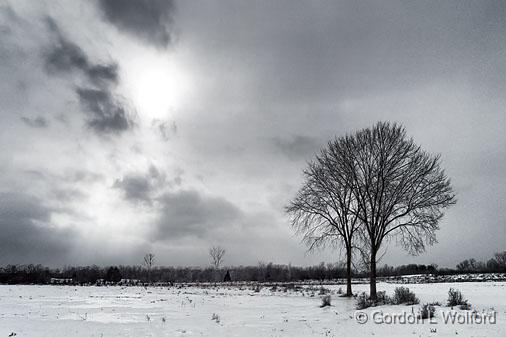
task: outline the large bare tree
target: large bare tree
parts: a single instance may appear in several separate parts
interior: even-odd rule
[[[352,262],[352,252],[355,236],[359,223],[356,209],[357,205],[351,186],[345,178],[344,172],[337,173],[333,171],[340,168],[332,163],[340,158],[332,158],[334,152],[330,149],[334,144],[330,142],[327,148],[322,149],[314,161],[310,162],[307,169],[303,171],[304,177],[304,183],[293,200],[287,205],[286,210],[291,217],[291,225],[301,237],[308,246],[309,251],[329,245],[343,248],[346,256],[347,284],[346,296],[352,296],[351,274]]]
[[[376,300],[376,264],[380,248],[391,238],[395,238],[409,253],[416,254],[423,252],[427,244],[431,245],[436,242],[436,232],[439,228],[439,222],[443,216],[443,210],[457,202],[449,179],[440,165],[440,156],[431,154],[425,151],[406,135],[405,129],[401,125],[384,122],[379,122],[371,128],[367,128],[350,135],[335,139],[329,149],[333,152],[330,157],[333,161],[332,165],[339,167],[332,172],[343,174],[342,179],[349,181],[357,204],[356,214],[360,221],[361,234],[370,252],[370,297]]]

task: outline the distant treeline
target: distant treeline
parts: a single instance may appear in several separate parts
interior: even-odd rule
[[[107,267],[93,266],[66,267],[62,269],[53,269],[39,265],[10,265],[0,268],[0,284],[48,284],[52,283],[89,284],[117,283],[121,280],[134,280],[140,283],[157,283],[210,282],[223,281],[224,277],[228,271],[232,281],[283,282],[294,282],[312,280],[326,281],[346,278],[346,268],[341,264],[322,264],[305,267],[268,263],[260,263],[255,266],[248,266],[228,267],[217,269],[210,267],[205,268],[195,267],[153,267],[149,272],[146,268],[139,266],[111,266]],[[447,268],[440,268],[436,265],[411,264],[394,267],[386,265],[378,269],[378,276],[382,277],[421,274],[449,275],[463,273],[477,273],[506,272],[506,252],[496,254],[486,262],[482,262],[471,259],[465,260],[457,265],[455,269]],[[367,277],[367,271],[354,271],[353,277]]]
[[[94,265],[88,266],[66,267],[62,269],[52,269],[39,265],[9,265],[0,269],[0,283],[7,284],[50,284],[51,280],[61,282],[72,279],[71,284],[94,284],[103,282],[116,283],[123,279],[134,280],[144,283],[156,283],[211,282],[222,281],[228,271],[232,281],[284,282],[312,280],[331,280],[345,277],[345,268],[337,264],[321,264],[316,266],[302,267],[287,265],[280,265],[271,263],[265,264],[261,263],[256,266],[248,266],[228,267],[217,269],[210,267],[203,268],[199,267],[153,267],[149,272],[146,268],[139,266],[116,266],[102,267]]]
[[[394,267],[385,265],[378,270],[378,276],[396,276],[420,274],[450,275],[457,274],[484,273],[506,273],[506,251],[494,253],[494,256],[485,262],[483,261],[478,261],[473,258],[467,259],[457,264],[455,268],[438,268],[438,266],[434,264],[429,265],[417,264],[411,264]]]

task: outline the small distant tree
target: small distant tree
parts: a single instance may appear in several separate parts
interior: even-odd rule
[[[467,259],[463,261],[456,265],[457,272],[458,271],[464,273],[474,272],[477,271],[477,263],[475,259],[473,258],[469,259]]]
[[[116,283],[120,281],[122,277],[121,273],[118,267],[109,267],[106,272],[105,279],[106,281]]]
[[[494,258],[497,263],[498,266],[503,272],[506,271],[506,251],[501,252],[495,253],[495,254]]]
[[[223,263],[224,257],[226,250],[220,246],[214,246],[209,249],[209,253],[211,260],[211,264],[215,269],[219,269],[221,264]]]
[[[144,256],[143,263],[147,270],[148,279],[148,283],[151,282],[151,271],[155,261],[155,255],[151,253],[148,253]]]
[[[489,272],[497,272],[501,270],[500,266],[496,259],[495,258],[491,258],[487,261],[486,266],[486,267]]]

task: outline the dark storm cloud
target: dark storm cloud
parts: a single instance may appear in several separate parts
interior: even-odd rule
[[[82,49],[76,44],[70,41],[64,36],[56,23],[53,19],[48,17],[46,20],[47,25],[54,34],[57,40],[53,46],[44,54],[46,70],[52,74],[58,73],[81,72],[93,83],[98,85],[111,83],[116,84],[119,78],[118,71],[118,67],[117,63],[97,64],[92,63]]]
[[[182,190],[184,191],[170,192],[165,194],[157,200],[161,206],[161,213],[153,237],[155,241],[162,240],[171,240],[189,236],[206,237],[209,233],[214,232],[219,228],[230,226],[233,222],[242,218],[243,212],[235,205],[223,198],[206,196],[194,190]]]
[[[40,199],[20,193],[0,193],[0,263],[49,263],[59,256],[64,256],[71,248],[72,242],[75,238],[75,233],[70,230],[63,230],[52,227],[51,220],[52,209],[43,205]]]
[[[113,96],[112,93],[107,90],[92,88],[85,88],[77,87],[75,90],[81,104],[88,115],[87,125],[99,134],[118,133],[125,131],[133,127],[134,123],[125,105]]]
[[[159,172],[155,166],[151,166],[148,172],[144,174],[137,173],[133,173],[126,175],[122,178],[115,181],[113,187],[121,189],[124,193],[126,199],[135,202],[145,202],[151,204],[154,193],[159,189],[165,186],[166,180],[165,174]]]
[[[93,83],[99,84],[103,81],[108,81],[114,83],[118,82],[118,66],[115,62],[110,64],[98,64],[92,65],[86,70],[86,74]]]
[[[105,18],[119,30],[128,33],[157,47],[166,47],[171,43],[173,38],[170,27],[175,7],[173,0],[132,0],[128,1],[116,0],[99,0],[99,7],[102,11]]]
[[[115,188],[121,188],[124,192],[126,199],[137,201],[150,201],[150,194],[152,187],[148,178],[144,176],[138,175],[129,175],[124,177],[120,180],[117,180],[114,185]]]
[[[294,160],[305,159],[314,155],[321,145],[317,139],[310,137],[299,135],[295,135],[287,139],[277,137],[271,139],[273,145],[276,149],[280,151],[290,159]]]
[[[39,116],[32,118],[22,116],[22,117],[19,118],[27,125],[34,128],[46,128],[48,125],[48,121],[43,117]]]
[[[128,130],[134,126],[133,115],[125,103],[120,100],[114,93],[113,88],[119,82],[118,67],[117,63],[101,64],[96,64],[91,62],[83,50],[76,44],[70,41],[65,37],[56,23],[52,18],[46,18],[47,25],[56,38],[56,42],[44,54],[46,70],[50,75],[76,73],[85,76],[89,83],[87,87],[76,87],[75,91],[81,105],[87,115],[87,126],[99,134],[106,134],[119,133]]]

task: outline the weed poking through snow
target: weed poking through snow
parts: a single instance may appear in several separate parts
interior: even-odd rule
[[[451,307],[458,306],[462,309],[464,310],[468,310],[470,309],[470,305],[466,299],[464,299],[464,297],[460,291],[456,289],[450,288],[448,294],[447,306]]]
[[[331,297],[330,295],[326,295],[322,297],[322,302],[320,306],[322,308],[327,306],[331,306]]]
[[[418,316],[419,318],[424,319],[433,318],[435,315],[435,306],[427,303],[423,305]]]

